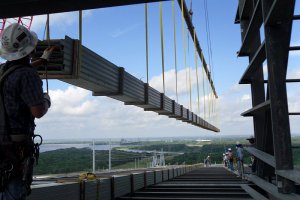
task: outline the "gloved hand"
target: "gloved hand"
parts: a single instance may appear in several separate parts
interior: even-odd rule
[[[49,94],[48,93],[44,93],[44,99],[48,104],[48,108],[50,108],[51,104],[51,100]]]
[[[48,48],[44,50],[43,54],[40,58],[44,60],[49,61],[49,59],[52,53],[55,48],[54,46],[52,47],[48,47]]]

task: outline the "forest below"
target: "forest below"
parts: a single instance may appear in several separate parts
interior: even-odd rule
[[[231,148],[235,151],[235,145],[232,141],[214,142],[200,145],[195,142],[177,141],[173,141],[171,142],[149,142],[136,146],[129,146],[118,148],[114,148],[111,152],[112,157],[111,159],[112,169],[117,169],[142,168],[149,167],[152,160],[153,153],[141,152],[143,153],[128,151],[131,150],[135,150],[156,151],[158,155],[163,148],[166,165],[203,163],[205,158],[210,155],[212,163],[221,164],[223,155],[227,148]],[[34,175],[49,174],[62,174],[74,172],[86,172],[92,170],[92,150],[89,148],[68,148],[66,149],[60,149],[41,153],[38,164],[34,170]],[[108,170],[109,162],[109,152],[105,150],[97,150],[95,156],[96,171]],[[293,150],[294,164],[296,165],[300,165],[300,148],[294,148]],[[245,163],[246,165],[250,163],[250,155],[244,150]],[[298,146],[299,139],[295,142]]]

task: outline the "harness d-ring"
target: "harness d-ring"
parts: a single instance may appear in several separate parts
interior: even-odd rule
[[[43,139],[41,135],[37,134],[36,134],[34,135],[33,136],[33,141],[35,144],[38,144],[39,147],[43,142]],[[34,141],[36,137],[40,138],[40,142],[38,143],[35,143],[35,141]]]

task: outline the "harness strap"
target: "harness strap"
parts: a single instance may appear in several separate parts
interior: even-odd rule
[[[7,117],[7,113],[4,104],[3,85],[6,78],[13,72],[17,69],[26,66],[20,65],[14,65],[10,67],[7,69],[5,69],[5,65],[2,65],[0,71],[0,141],[3,141],[9,139],[8,137],[9,135],[10,130],[9,129],[9,123]]]

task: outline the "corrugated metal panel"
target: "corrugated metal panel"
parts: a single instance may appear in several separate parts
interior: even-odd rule
[[[130,175],[125,175],[127,176],[114,176],[114,197],[119,197],[130,193],[131,191],[131,182]]]
[[[111,200],[111,179],[100,179],[99,195],[99,199],[104,200]]]
[[[99,194],[100,181],[98,180],[96,181],[86,181],[85,184],[85,199],[87,200],[92,199],[96,199]]]
[[[47,65],[47,71],[49,80],[50,79],[56,79],[58,75],[67,77],[71,77],[73,70],[73,40],[72,39],[66,36],[65,39],[57,40],[51,40],[50,43],[51,46],[56,46],[57,48],[52,54],[49,61]],[[37,46],[37,50],[33,57],[33,61],[38,58],[42,56],[43,51],[47,48],[48,48],[48,42],[46,41],[40,41]],[[38,68],[39,73],[43,78],[43,74],[45,74],[45,66],[41,66],[39,67]]]
[[[149,85],[148,90],[148,104],[154,106],[152,107],[161,108],[161,96],[160,92],[159,92],[151,87]]]
[[[172,171],[173,169],[173,178],[177,177],[177,168],[173,168]]]
[[[169,179],[173,179],[174,175],[174,170],[173,169],[169,169]]]
[[[168,170],[163,170],[163,181],[165,181],[169,179],[168,176]]]
[[[95,92],[112,92],[117,93],[119,88],[119,67],[110,62],[89,49],[85,47],[82,47],[81,65],[78,67],[80,67],[78,77],[80,79],[86,80],[95,84],[99,86],[99,90],[92,90],[88,84],[87,83],[86,88]],[[80,86],[83,87],[83,85]]]
[[[173,105],[174,101],[168,97],[163,94],[161,94],[162,96],[163,102],[163,106],[162,110],[155,111],[158,113],[164,115],[170,115],[174,114],[174,107]]]
[[[144,187],[144,173],[141,173],[137,174],[133,174],[133,182],[134,182],[133,186],[134,186],[133,190],[135,191]]]
[[[184,107],[182,105],[182,116],[183,120],[187,120],[188,118],[188,110]]]
[[[175,113],[174,111],[175,116],[182,117],[182,112],[180,104],[179,104],[175,102],[174,103],[174,107],[175,111],[174,109]]]
[[[69,183],[67,184],[62,184],[40,185],[32,186],[32,192],[30,196],[29,195],[28,200],[42,200],[40,199],[47,200],[79,200],[80,198],[80,184],[78,183]]]
[[[156,179],[155,177],[156,183],[158,183],[162,182],[162,171],[155,171],[155,175]]]
[[[196,124],[197,124],[197,118],[198,116],[197,115],[193,113],[193,122],[191,123]]]
[[[169,113],[172,114],[174,113],[173,106],[173,100],[168,97],[164,95],[164,110]]]
[[[192,113],[189,109],[188,115],[189,119],[188,117],[189,122],[192,122],[193,120],[193,111]]]
[[[147,186],[153,185],[154,183],[154,172],[152,171],[147,171],[146,174],[146,180],[147,178],[146,182]]]
[[[122,101],[126,103],[127,102],[144,103],[145,101],[145,92],[144,85],[143,81],[140,80],[136,78],[130,74],[126,72],[124,72],[123,87],[123,93],[122,95],[112,96],[111,97],[118,100]]]

